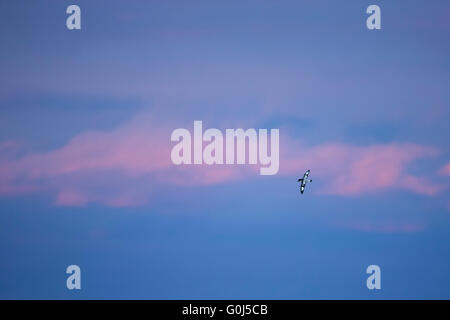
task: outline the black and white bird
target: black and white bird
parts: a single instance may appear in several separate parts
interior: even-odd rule
[[[308,178],[310,171],[311,170],[308,170],[304,173],[303,178],[298,179],[298,182],[301,182],[300,189],[301,194],[303,194],[306,186],[306,183],[311,182],[312,182],[312,180]]]

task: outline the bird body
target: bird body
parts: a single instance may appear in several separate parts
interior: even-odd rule
[[[311,170],[308,170],[304,173],[303,178],[298,179],[297,183],[298,182],[301,182],[300,189],[301,194],[303,194],[305,190],[306,186],[306,185],[308,182],[312,182],[312,180],[308,178],[310,171]]]

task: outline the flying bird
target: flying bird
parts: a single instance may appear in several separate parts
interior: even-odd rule
[[[310,171],[311,170],[308,170],[304,173],[303,178],[298,179],[297,183],[298,182],[301,182],[300,189],[301,194],[303,194],[306,186],[307,181],[308,182],[312,182],[312,180],[308,178]]]

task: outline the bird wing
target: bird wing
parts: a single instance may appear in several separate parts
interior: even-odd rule
[[[303,180],[306,180],[308,178],[310,171],[308,171],[310,170],[306,171],[303,177]]]

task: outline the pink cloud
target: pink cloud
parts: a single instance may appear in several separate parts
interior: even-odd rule
[[[49,152],[29,155],[23,158],[13,166],[17,171],[27,167],[27,174],[32,178],[61,175],[83,170],[122,170],[132,174],[141,174],[167,168],[170,164],[167,155],[170,155],[167,137],[159,137],[157,132],[130,127],[107,133],[103,132],[88,132],[78,135],[61,148]]]
[[[297,154],[290,154],[282,164],[281,170],[285,173],[298,173],[307,168],[313,170],[316,176],[327,181],[323,193],[341,195],[356,195],[373,191],[390,188],[407,189],[419,194],[432,195],[439,191],[440,187],[427,180],[408,174],[408,166],[416,160],[436,155],[437,151],[433,148],[412,144],[389,144],[366,146],[365,147],[339,144],[325,144],[308,148],[299,146],[297,150],[304,151]],[[291,146],[296,144],[291,142]]]
[[[55,204],[63,206],[81,206],[85,205],[88,201],[88,199],[82,194],[78,192],[73,191],[69,191],[65,190],[67,191],[61,191],[57,194],[55,202]]]
[[[408,176],[410,175],[403,177],[401,181],[400,182],[403,187],[410,190],[415,192],[415,193],[427,195],[434,195],[438,193],[440,191],[444,189],[444,186],[442,185],[433,184],[429,179],[425,178],[420,178],[413,176]]]
[[[55,204],[62,205],[83,205],[89,202],[98,202],[113,206],[124,206],[136,203],[141,204],[143,196],[128,196],[125,184],[132,178],[162,171],[170,167],[170,143],[167,132],[147,115],[140,115],[125,125],[109,132],[102,132],[98,131],[84,132],[76,136],[60,148],[46,152],[28,154],[17,159],[7,159],[0,157],[0,194],[14,194],[28,192],[50,192],[55,193]],[[125,180],[123,186],[107,177],[112,173],[119,173]],[[1,146],[10,144],[2,143]]]
[[[173,165],[170,159],[171,146],[170,135],[174,127],[157,122],[149,114],[141,114],[122,126],[108,132],[93,131],[83,132],[77,135],[61,147],[47,152],[33,153],[14,159],[5,159],[0,156],[0,194],[18,194],[26,192],[47,192],[55,195],[55,204],[80,206],[95,202],[110,206],[130,206],[141,205],[151,200],[155,191],[165,186],[191,186],[216,184],[251,178],[258,175],[258,166],[198,165]],[[429,196],[437,194],[442,187],[410,172],[409,166],[419,159],[437,155],[436,149],[414,144],[386,144],[367,146],[356,146],[344,144],[328,143],[307,147],[295,140],[289,140],[285,137],[281,142],[280,175],[299,175],[307,168],[312,170],[315,176],[322,184],[322,193],[345,196],[357,195],[391,188],[402,189]],[[8,147],[10,143],[3,143]]]
[[[18,194],[28,191],[55,193],[55,205],[81,206],[94,202],[117,207],[141,205],[150,200],[153,191],[161,186],[173,185],[186,186],[216,184],[241,179],[252,169],[235,166],[219,165],[208,166],[186,165],[176,166],[171,162],[170,155],[172,144],[169,139],[173,128],[156,123],[151,116],[143,114],[123,126],[109,132],[91,131],[80,133],[61,147],[47,152],[29,154],[20,158],[0,162],[0,194]]]
[[[446,176],[450,176],[450,162],[449,162],[441,168],[439,172],[442,175]]]

